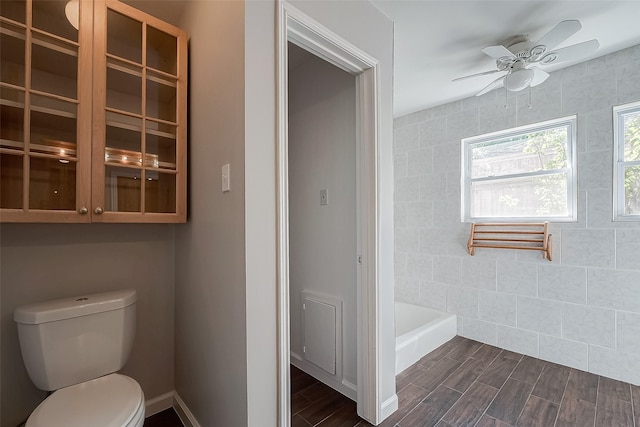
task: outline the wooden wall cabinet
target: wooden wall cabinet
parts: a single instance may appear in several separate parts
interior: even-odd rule
[[[170,223],[186,221],[186,154],[187,36],[185,32],[116,0],[2,0],[0,7],[0,221],[5,222],[145,222]]]

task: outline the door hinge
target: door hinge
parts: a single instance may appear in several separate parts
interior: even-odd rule
[[[357,259],[358,264],[362,264],[362,255],[359,255],[358,254]]]

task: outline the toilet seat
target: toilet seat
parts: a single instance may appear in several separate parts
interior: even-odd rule
[[[58,390],[42,402],[33,412],[27,422],[26,427],[140,427],[144,424],[145,405],[143,392],[138,383],[131,378],[120,374],[109,375]]]

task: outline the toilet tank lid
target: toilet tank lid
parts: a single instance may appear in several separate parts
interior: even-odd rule
[[[26,324],[38,324],[72,318],[114,310],[123,308],[135,303],[137,299],[137,295],[135,290],[121,290],[96,294],[85,295],[48,301],[18,307],[14,312],[14,319],[17,323]]]

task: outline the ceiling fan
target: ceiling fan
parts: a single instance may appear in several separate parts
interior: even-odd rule
[[[513,38],[507,47],[500,45],[486,47],[481,51],[496,60],[497,69],[470,75],[454,79],[456,81],[497,73],[505,73],[493,81],[479,92],[476,96],[482,95],[503,84],[508,91],[519,91],[528,87],[533,87],[539,85],[549,77],[548,73],[537,67],[568,61],[575,60],[588,55],[595,51],[599,46],[599,42],[595,39],[555,50],[553,49],[583,27],[578,20],[565,20],[558,24],[540,39],[535,42],[530,42],[526,36],[517,36]]]

